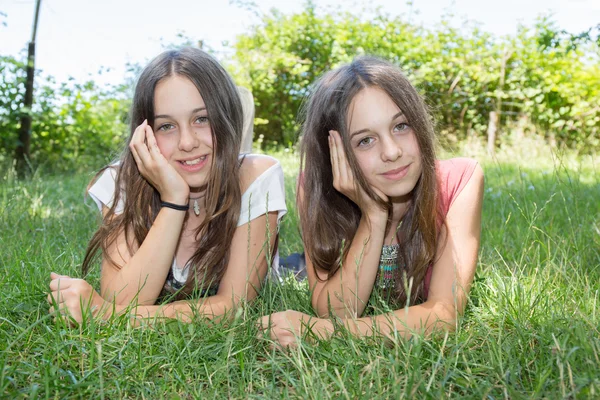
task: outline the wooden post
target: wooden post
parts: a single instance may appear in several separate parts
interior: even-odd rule
[[[489,120],[487,134],[487,148],[488,154],[493,155],[495,152],[495,144],[497,131],[498,121],[498,115],[495,111],[491,111],[489,115]]]
[[[32,118],[31,114],[33,102],[34,76],[35,70],[35,45],[41,0],[36,0],[36,7],[31,40],[28,45],[28,55],[26,72],[27,74],[25,89],[25,95],[24,102],[21,114],[17,146],[15,154],[16,164],[18,176],[22,178],[26,175],[30,154],[30,145]]]
[[[513,50],[508,50],[504,47],[500,65],[499,83],[496,98],[496,110],[490,113],[490,121],[488,127],[488,153],[494,155],[495,143],[497,137],[500,133],[500,127],[502,111],[502,97],[504,90],[506,75],[506,68],[507,62],[513,54]],[[493,112],[494,116],[491,116]]]

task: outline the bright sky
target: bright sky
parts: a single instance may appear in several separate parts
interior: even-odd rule
[[[42,0],[38,29],[36,67],[61,82],[73,76],[78,82],[90,77],[99,82],[118,84],[124,79],[126,62],[138,62],[143,64],[162,51],[161,45],[177,42],[176,34],[181,33],[196,40],[203,40],[206,45],[224,55],[227,49],[224,43],[235,39],[236,34],[246,32],[250,26],[259,22],[257,15],[239,4],[253,2],[242,0],[100,0]],[[573,33],[578,33],[600,23],[600,0],[412,0],[412,8],[406,0],[314,0],[319,8],[349,11],[360,10],[362,3],[380,7],[391,15],[400,15],[414,23],[432,26],[439,22],[442,15],[450,12],[461,19],[467,19],[479,22],[484,30],[499,35],[515,33],[519,22],[531,27],[538,15],[552,13],[560,28]],[[6,17],[0,15],[0,55],[17,55],[25,49],[30,38],[36,0],[0,0],[0,10]],[[301,11],[304,1],[279,0],[254,0],[260,13],[267,13],[273,6],[286,13]],[[99,69],[104,69],[103,75],[98,76]]]

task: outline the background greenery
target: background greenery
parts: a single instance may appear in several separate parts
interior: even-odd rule
[[[356,13],[318,13],[311,2],[307,2],[303,11],[292,15],[281,14],[276,10],[262,16],[262,21],[231,44],[232,55],[223,60],[239,84],[251,89],[256,103],[255,144],[260,149],[279,149],[294,146],[299,129],[295,116],[312,82],[324,72],[361,54],[377,55],[399,64],[426,98],[436,119],[442,143],[452,146],[467,138],[485,137],[490,111],[501,111],[501,142],[509,140],[513,131],[518,137],[537,134],[554,146],[574,148],[581,153],[595,152],[600,146],[600,28],[595,26],[575,35],[559,30],[550,18],[542,17],[534,27],[521,27],[515,36],[496,37],[471,24],[458,25],[451,17],[432,29],[414,26],[399,17],[392,17],[380,11],[372,19],[364,20]],[[36,81],[35,102],[32,111],[22,108],[25,76],[23,59],[0,55],[0,160],[10,165],[17,143],[19,119],[23,112],[33,114],[31,164],[56,171],[87,170],[91,164],[97,169],[111,159],[127,134],[126,122],[133,81],[140,65],[131,66],[130,79],[118,86],[100,88],[93,81],[57,83],[51,77]],[[182,36],[182,44],[194,43],[193,39]]]

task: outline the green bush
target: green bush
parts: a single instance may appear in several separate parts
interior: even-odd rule
[[[600,123],[600,86],[599,45],[589,33],[575,36],[559,31],[549,18],[541,18],[533,28],[521,27],[517,35],[498,38],[467,24],[460,28],[453,27],[452,21],[443,21],[433,30],[409,24],[399,17],[391,17],[378,11],[375,18],[365,21],[357,15],[346,13],[317,13],[310,1],[302,12],[292,15],[285,15],[275,11],[263,16],[261,23],[236,39],[232,70],[240,82],[252,90],[256,104],[256,137],[263,135],[262,146],[278,143],[286,145],[295,141],[298,127],[295,117],[311,83],[324,72],[361,54],[377,55],[397,63],[425,96],[432,109],[440,130],[448,140],[462,140],[468,135],[486,135],[490,111],[501,110],[501,126],[510,127],[527,115],[529,129],[542,131],[550,140],[582,149],[598,148],[600,143],[596,137]]]
[[[97,167],[105,163],[112,158],[127,134],[126,120],[130,102],[125,87],[101,89],[92,81],[81,84],[71,82],[58,84],[51,78],[42,81],[36,76],[33,110],[24,110],[22,106],[24,93],[25,73],[24,64],[12,57],[0,57],[0,161],[12,160],[16,148],[21,115],[25,112],[32,113],[31,162],[34,167],[43,165],[48,169],[59,171],[89,169],[90,165]]]

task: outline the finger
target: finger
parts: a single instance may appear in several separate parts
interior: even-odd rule
[[[132,139],[130,143],[130,148],[138,165],[138,168],[147,165],[151,162],[151,157],[146,144],[146,137],[145,130],[147,126],[147,121],[145,120],[141,125],[137,127],[133,134]]]
[[[50,287],[50,291],[54,291],[66,289],[70,287],[73,281],[73,279],[68,277],[62,278],[63,277],[59,278],[58,278],[51,281],[49,287]]]
[[[57,279],[60,278],[70,278],[70,276],[66,275],[61,275],[57,273],[53,272],[51,272],[50,275],[51,280]]]
[[[270,315],[267,315],[260,318],[256,321],[256,324],[258,328],[261,332],[263,332],[269,329],[271,324],[270,321]]]
[[[148,124],[145,128],[145,134],[148,150],[149,148],[150,154],[151,154],[155,156],[159,154],[161,155],[160,149],[159,148],[154,134],[152,129]]]
[[[330,159],[332,167],[332,172],[334,183],[334,185],[339,184],[340,175],[339,170],[339,165],[337,151],[337,147],[335,143],[335,140],[333,136],[335,131],[329,131],[328,142],[329,140],[330,155]]]
[[[60,304],[65,302],[65,296],[61,294],[61,290],[55,290],[57,291],[53,291],[49,294],[47,299],[50,304]]]
[[[340,178],[344,183],[348,184],[353,183],[353,177],[348,163],[340,133],[336,131],[333,131],[333,135],[335,143],[337,157],[338,159],[338,170]]]
[[[145,135],[144,131],[147,124],[147,120],[144,120],[134,131],[131,141],[132,144],[143,144],[145,139]]]

